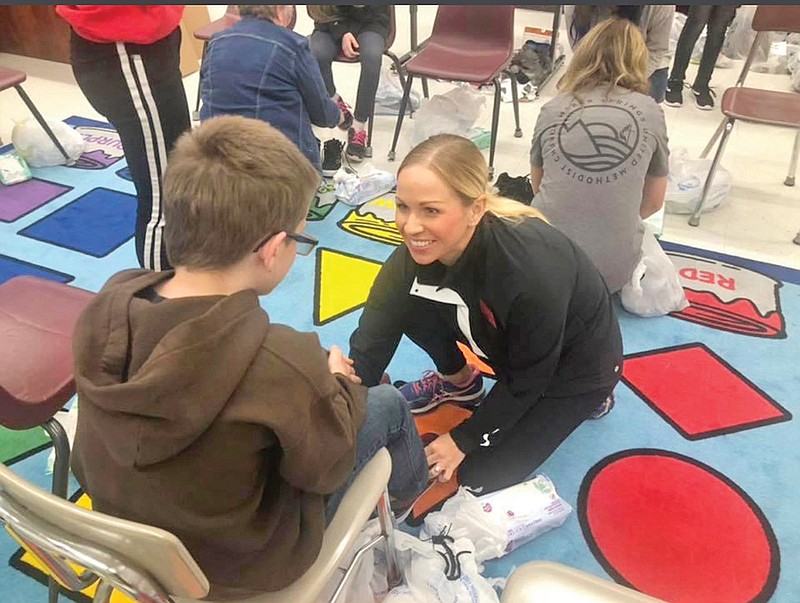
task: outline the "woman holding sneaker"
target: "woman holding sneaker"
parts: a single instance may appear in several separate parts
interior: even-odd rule
[[[425,447],[431,476],[447,482],[457,470],[460,485],[485,493],[518,483],[536,469],[586,418],[607,412],[622,368],[622,343],[618,324],[604,280],[586,255],[566,237],[545,222],[537,210],[511,200],[495,197],[488,188],[488,168],[482,154],[468,139],[451,135],[436,135],[412,149],[398,170],[396,224],[406,243],[391,254],[378,275],[357,328],[349,342],[356,372],[366,386],[378,384],[403,334],[429,353],[438,370],[401,388],[414,413],[430,409],[445,401],[480,404],[470,418]],[[485,398],[480,372],[467,364],[456,343],[461,341],[494,370],[498,381]]]

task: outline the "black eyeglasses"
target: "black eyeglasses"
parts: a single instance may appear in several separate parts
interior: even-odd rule
[[[296,252],[298,255],[305,256],[309,255],[317,245],[319,243],[318,239],[303,233],[297,233],[285,231],[280,231],[276,232],[273,232],[267,235],[257,244],[253,250],[254,253],[258,252],[262,246],[268,242],[273,237],[282,232],[286,232],[287,238],[296,242]]]

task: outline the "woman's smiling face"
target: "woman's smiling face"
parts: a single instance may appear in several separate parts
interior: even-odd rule
[[[433,171],[424,165],[413,165],[402,169],[398,175],[396,201],[396,224],[414,261],[419,264],[426,265],[438,261],[446,265],[453,265],[466,248],[484,211],[485,201],[481,198],[468,205]]]

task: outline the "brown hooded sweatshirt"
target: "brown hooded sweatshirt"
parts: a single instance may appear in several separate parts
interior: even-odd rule
[[[113,276],[80,317],[74,337],[75,372],[80,406],[73,462],[76,477],[101,512],[167,529],[181,539],[209,578],[212,598],[236,598],[282,588],[299,578],[318,556],[325,525],[323,498],[343,484],[353,469],[355,438],[365,414],[366,389],[330,372],[317,336],[271,323],[252,289],[232,295],[149,300],[146,292],[171,274],[134,270]]]

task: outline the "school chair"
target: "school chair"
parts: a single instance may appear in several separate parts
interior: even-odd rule
[[[689,225],[698,226],[701,214],[723,153],[734,124],[738,120],[746,122],[794,129],[796,133],[788,174],[784,182],[785,186],[794,186],[797,163],[800,152],[800,95],[794,92],[784,92],[743,86],[757,51],[768,31],[800,33],[800,5],[762,5],[757,8],[752,23],[752,28],[757,32],[736,84],[725,90],[720,104],[724,118],[701,155],[704,159],[719,139],[719,144],[699,199],[689,220]],[[800,245],[800,232],[793,241]]]
[[[64,148],[30,98],[24,90],[21,85],[27,78],[27,74],[24,72],[0,66],[0,91],[13,87],[17,92],[37,121],[47,134],[56,147],[69,164],[70,158]]]
[[[514,5],[440,5],[437,10],[432,33],[422,48],[405,63],[406,81],[391,148],[388,155],[389,161],[394,161],[396,148],[414,77],[429,78],[468,83],[478,86],[494,84],[494,96],[489,157],[489,178],[493,179],[494,168],[493,164],[497,137],[501,94],[500,77],[508,67],[514,51]],[[519,110],[516,78],[511,76],[512,96],[516,126],[515,137],[522,137],[522,132],[519,125]]]
[[[165,530],[87,510],[63,500],[32,485],[4,466],[0,465],[0,520],[18,541],[31,553],[68,589],[79,591],[99,581],[93,603],[108,603],[113,588],[138,601],[153,603],[213,603],[204,598],[210,589],[204,573],[178,538]],[[385,546],[387,561],[387,576],[390,588],[403,581],[396,560],[393,542],[394,519],[389,508],[386,488],[391,472],[391,458],[384,447],[367,463],[348,490],[324,535],[322,548],[317,559],[301,578],[283,590],[239,600],[239,603],[314,603],[331,580],[341,573],[336,589],[329,601],[339,601],[348,580],[357,569],[363,553],[380,544]],[[376,507],[382,533],[361,547],[348,567],[340,567]],[[81,571],[69,562],[86,569]]]
[[[551,601],[561,603],[665,603],[660,600],[631,589],[582,571],[558,563],[547,561],[532,561],[519,566],[511,573],[501,598],[501,603],[536,603],[544,601]]]
[[[66,499],[68,487],[70,447],[66,433],[54,416],[75,394],[71,345],[72,334],[79,315],[94,295],[85,290],[48,280],[30,276],[19,276],[0,284],[0,396],[0,425],[13,430],[22,430],[41,426],[51,438],[55,452],[52,485],[52,493]],[[49,597],[51,603],[57,601],[58,589],[51,581]]]

